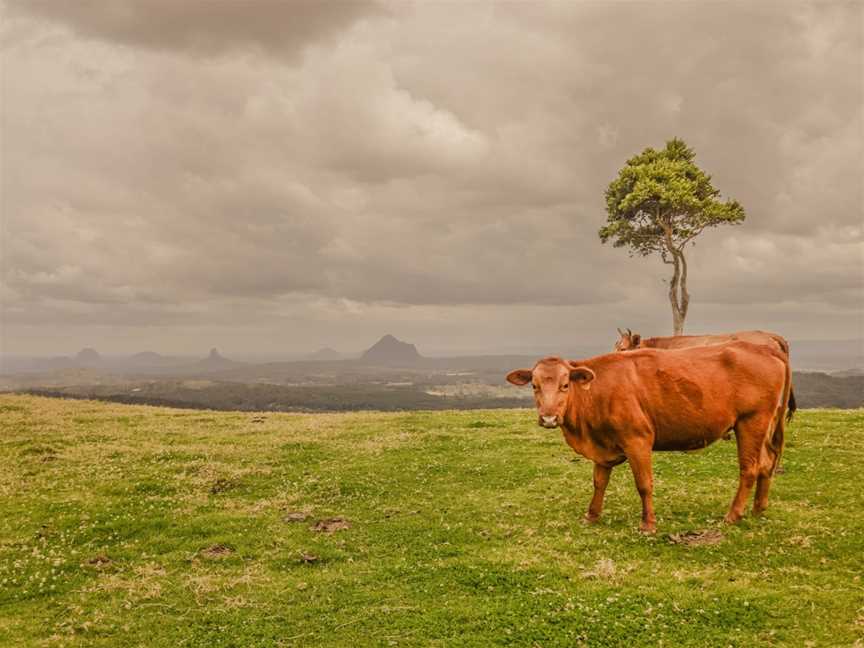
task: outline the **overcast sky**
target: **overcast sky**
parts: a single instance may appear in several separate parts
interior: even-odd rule
[[[363,349],[387,331],[417,344],[422,353],[564,348],[614,339],[616,326],[669,335],[671,319],[660,259],[635,259],[598,241],[597,231],[605,219],[603,192],[627,157],[677,135],[687,141],[724,196],[740,200],[749,215],[743,225],[709,232],[690,251],[692,303],[687,332],[767,328],[799,340],[864,338],[864,209],[863,205],[864,5],[857,2],[780,3],[674,2],[425,3],[129,0],[60,2],[6,1],[2,19],[2,350],[7,353],[72,353],[84,345],[109,353],[141,351],[201,353],[216,345],[227,354],[303,352],[327,345],[342,350]]]

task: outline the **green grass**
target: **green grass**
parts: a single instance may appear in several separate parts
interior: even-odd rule
[[[557,432],[539,429],[530,410],[292,415],[202,412],[0,395],[0,644],[7,646],[629,646],[861,646],[864,639],[864,411],[809,410],[797,413],[766,515],[729,528],[720,524],[738,480],[734,443],[720,442],[698,454],[655,454],[657,537],[639,535],[639,501],[626,466],[614,470],[602,522],[591,528],[580,523],[591,491],[591,463],[573,456]],[[672,542],[669,535],[708,529],[723,533],[721,543],[690,546]],[[310,529],[317,520],[336,516],[347,518],[350,528],[329,534]],[[285,521],[287,513],[310,512],[306,522]]]

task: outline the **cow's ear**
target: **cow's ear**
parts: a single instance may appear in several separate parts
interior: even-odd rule
[[[532,380],[532,371],[525,369],[519,369],[507,373],[506,380],[512,384],[519,386],[525,385]]]
[[[571,364],[570,376],[570,380],[579,384],[583,389],[587,389],[590,387],[590,383],[595,379],[596,375],[590,368],[583,366],[575,366]]]
[[[641,341],[641,335],[639,334],[632,334],[631,337],[632,346],[637,348]]]

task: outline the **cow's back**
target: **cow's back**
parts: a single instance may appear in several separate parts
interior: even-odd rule
[[[679,450],[703,447],[723,436],[741,419],[763,410],[777,407],[785,385],[785,362],[781,352],[773,348],[744,341],[735,341],[717,344],[666,350],[644,349],[598,357],[586,365],[597,373],[589,413],[608,422],[617,434],[626,434],[626,428],[648,425],[655,435],[654,446],[656,450]]]
[[[644,348],[669,349],[680,349],[721,344],[733,341],[743,341],[758,345],[765,345],[779,350],[788,356],[789,346],[785,339],[781,335],[759,330],[747,330],[724,334],[716,334],[692,336],[684,336],[656,337],[643,339],[639,347]]]

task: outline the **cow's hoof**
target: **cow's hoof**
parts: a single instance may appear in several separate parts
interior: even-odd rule
[[[594,524],[599,520],[600,516],[597,514],[586,513],[583,518],[583,522],[587,524]]]
[[[727,524],[736,524],[741,519],[742,515],[730,512],[724,516],[724,522]]]
[[[651,524],[641,523],[639,529],[640,532],[645,535],[652,535],[656,534],[656,524]]]

